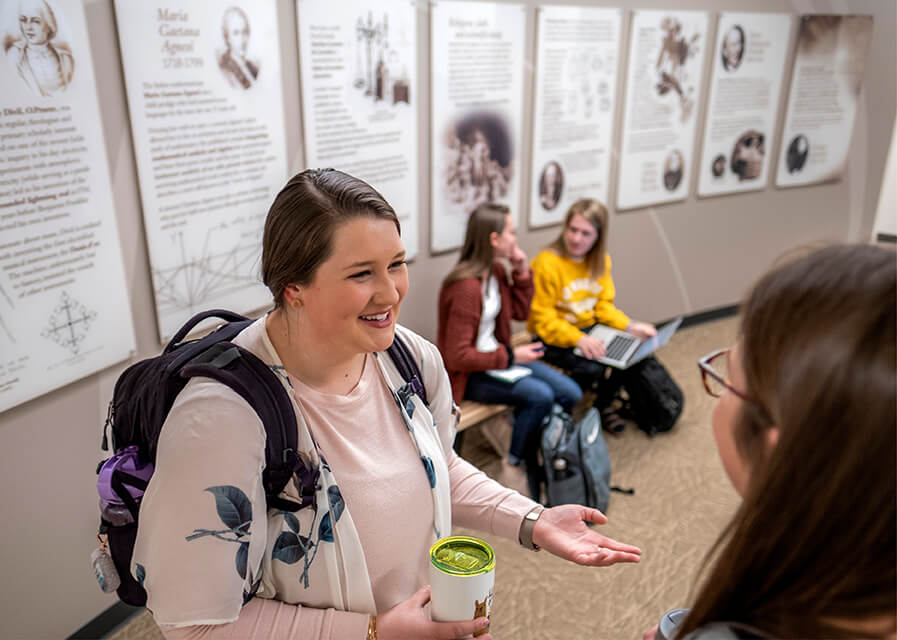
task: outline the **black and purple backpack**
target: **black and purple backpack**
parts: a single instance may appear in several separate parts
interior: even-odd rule
[[[122,602],[143,607],[147,598],[139,577],[131,575],[130,566],[137,532],[140,502],[153,472],[159,433],[176,397],[192,377],[207,377],[227,385],[247,401],[260,417],[266,432],[266,464],[262,476],[268,507],[294,512],[314,504],[317,479],[303,463],[296,450],[298,437],[295,416],[290,399],[277,375],[255,355],[230,341],[254,320],[226,310],[210,310],[196,315],[179,329],[160,355],[137,362],[124,371],[116,381],[103,432],[102,450],[109,450],[107,431],[111,429],[113,456],[101,462],[97,469],[101,516],[98,536],[102,544],[92,557],[98,581],[104,592],[116,591]],[[394,341],[387,351],[411,391],[428,403],[418,365],[397,332]],[[185,337],[206,318],[218,318],[226,322],[204,337],[184,342]],[[294,475],[301,490],[301,499],[298,503],[281,498],[280,493]]]

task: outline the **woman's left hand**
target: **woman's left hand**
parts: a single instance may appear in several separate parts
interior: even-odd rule
[[[607,518],[599,510],[578,505],[568,504],[545,509],[537,521],[533,530],[533,543],[557,556],[581,565],[602,567],[620,563],[636,563],[640,561],[641,550],[637,547],[619,542],[599,534],[584,523],[606,524]]]
[[[632,321],[625,331],[641,339],[647,339],[651,337],[656,336],[657,332],[656,328],[651,324],[640,322]]]

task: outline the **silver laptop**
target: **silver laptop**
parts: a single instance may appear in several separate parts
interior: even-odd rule
[[[605,356],[597,359],[597,361],[620,369],[625,369],[643,359],[668,342],[683,321],[681,316],[658,328],[656,336],[643,340],[623,331],[617,330],[605,325],[596,325],[590,330],[589,336],[602,340],[605,345],[606,351]],[[578,355],[583,356],[581,350],[577,348],[573,351]]]

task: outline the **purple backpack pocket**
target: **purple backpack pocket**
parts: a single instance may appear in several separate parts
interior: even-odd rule
[[[118,452],[102,464],[98,475],[97,488],[100,500],[101,517],[113,526],[120,526],[136,522],[140,503],[154,470],[152,463],[140,461],[138,454],[139,450],[137,446],[128,446]]]

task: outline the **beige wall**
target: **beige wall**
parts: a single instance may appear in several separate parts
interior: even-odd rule
[[[873,240],[880,234],[897,236],[897,134],[897,127],[891,132],[891,141],[886,163],[873,229]]]
[[[868,239],[872,230],[895,113],[895,4],[893,0],[795,0],[789,3],[772,0],[678,0],[680,9],[874,13],[875,27],[846,176],[836,183],[783,190],[772,188],[746,194],[698,199],[613,215],[610,240],[619,305],[635,317],[655,321],[681,313],[692,313],[735,303],[752,280],[782,251],[796,244],[822,240]],[[100,429],[114,380],[126,362],[0,414],[0,467],[4,471],[0,499],[4,524],[0,597],[0,638],[55,638],[67,636],[116,601],[100,593],[87,560],[96,543],[97,516],[94,467],[99,459]],[[133,151],[111,0],[85,0],[111,177],[140,357],[159,350]],[[420,117],[423,124],[419,154],[421,170],[421,252],[410,268],[412,286],[401,320],[430,338],[435,334],[435,304],[440,279],[455,261],[455,254],[429,255],[429,196],[428,89],[428,3],[420,1]],[[291,172],[303,168],[294,0],[277,0],[281,21],[288,155]],[[530,254],[555,236],[558,228],[527,231],[525,221],[520,232],[521,246]],[[669,6],[658,0],[591,3],[632,9]],[[532,75],[526,77],[525,123],[532,122]],[[534,54],[535,14],[529,13],[527,57]],[[531,141],[524,136],[524,181],[529,179],[527,163]],[[777,158],[779,130],[775,133],[770,155]],[[624,32],[623,52],[628,51],[628,27]],[[616,144],[623,115],[618,108]],[[700,112],[697,136],[701,135],[704,112]],[[520,220],[527,220],[527,210],[520,209]],[[616,95],[625,95],[621,84]]]

